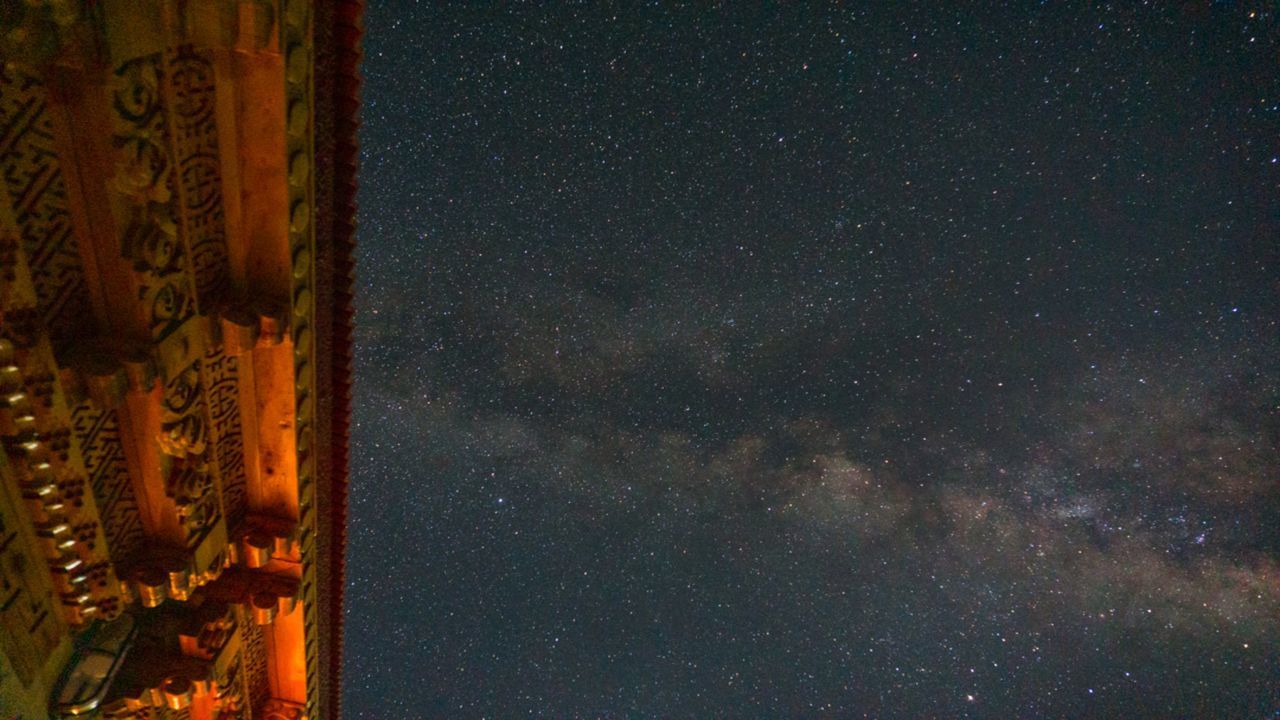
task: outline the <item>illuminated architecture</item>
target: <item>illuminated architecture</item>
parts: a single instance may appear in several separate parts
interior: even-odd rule
[[[0,717],[213,718],[338,718],[350,339],[350,287],[360,2],[296,0],[31,0],[0,5],[0,574]]]

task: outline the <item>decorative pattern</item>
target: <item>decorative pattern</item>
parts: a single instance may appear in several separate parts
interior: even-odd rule
[[[167,148],[168,132],[162,100],[163,67],[159,53],[126,61],[116,71],[112,99],[116,129],[114,142],[119,150],[114,186],[116,190],[132,201],[122,245],[124,256],[131,260],[141,279],[140,299],[147,310],[149,326],[154,342],[162,341],[180,328],[196,311],[194,290],[189,279],[187,252],[178,236],[173,195],[174,175]]]
[[[216,702],[220,712],[219,720],[248,720],[250,705],[245,701],[243,691],[245,669],[244,671],[243,651],[236,653],[231,659],[225,671],[215,677],[216,687]]]
[[[81,448],[90,486],[98,507],[112,561],[117,563],[126,562],[136,554],[143,540],[143,531],[138,513],[137,499],[129,477],[129,471],[125,460],[115,410],[99,410],[87,400],[78,404],[72,411],[72,431]]]
[[[203,382],[204,335],[208,332],[198,315],[201,296],[215,303],[226,288],[226,258],[214,114],[215,92],[209,58],[185,46],[125,61],[116,69],[112,100],[118,161],[114,188],[128,200],[130,216],[121,246],[136,270],[163,381],[161,431],[157,439],[160,450],[175,460],[167,465],[165,493],[177,504],[188,548],[194,550],[222,516],[218,467],[209,467],[210,420]]]
[[[258,707],[270,694],[266,647],[261,627],[250,621],[242,620],[241,627],[243,638],[241,657],[247,672],[248,699],[251,706]],[[241,615],[247,615],[246,611],[240,610]]]
[[[223,505],[228,527],[238,529],[247,511],[247,492],[245,468],[244,439],[242,435],[239,399],[238,358],[214,347],[205,354],[203,369],[207,385],[206,396],[215,444],[213,458],[222,482]]]
[[[53,652],[64,632],[61,622],[58,618],[47,579],[41,577],[40,562],[26,552],[28,545],[20,536],[21,520],[9,502],[7,494],[0,493],[0,648],[9,660],[22,683],[29,683],[41,659]],[[11,479],[6,471],[3,479],[7,484]]]
[[[315,365],[314,259],[315,255],[314,200],[314,135],[310,122],[313,116],[313,36],[311,3],[301,0],[287,0],[285,9],[281,44],[285,54],[285,81],[287,145],[289,169],[289,232],[294,282],[292,293],[293,316],[291,326],[294,351],[295,379],[313,378]],[[298,381],[295,388],[296,406],[295,421],[302,571],[301,594],[304,616],[307,697],[306,716],[313,718],[323,717],[327,709],[318,706],[322,692],[316,567],[316,538],[317,530],[315,434],[315,389],[309,381]]]
[[[46,111],[46,93],[39,79],[0,63],[0,172],[11,203],[12,214],[29,267],[36,294],[36,307],[56,346],[60,346],[77,332],[85,318],[90,317],[81,262],[67,204],[67,191],[55,150],[51,121]]]
[[[185,529],[187,547],[193,551],[222,516],[221,503],[216,478],[207,462],[209,442],[208,411],[202,383],[201,353],[194,347],[196,340],[184,337],[181,347],[187,350],[187,357],[170,359],[173,368],[166,368],[167,380],[164,386],[161,403],[161,433],[157,439],[160,449],[173,458],[169,463],[165,491],[179,508],[179,519]],[[176,352],[171,345],[168,352]]]
[[[204,400],[200,380],[200,361],[196,359],[188,363],[184,362],[171,372],[165,384],[161,406],[163,412],[161,422],[162,434],[159,439],[161,449],[170,455],[180,458],[204,455],[207,445],[207,430],[204,420]]]
[[[200,14],[226,32],[175,32],[195,15],[180,13],[179,23],[136,21],[132,5],[89,6],[68,47],[48,55],[60,71],[57,94],[45,95],[42,64],[0,66],[0,476],[0,649],[7,658],[38,658],[68,650],[66,637],[94,617],[114,617],[126,603],[148,608],[139,617],[176,619],[182,656],[173,654],[172,630],[155,626],[130,656],[167,668],[155,677],[130,665],[103,717],[157,720],[206,716],[211,702],[217,719],[316,720],[338,710],[327,699],[335,642],[326,636],[333,611],[318,602],[332,580],[317,563],[330,533],[316,479],[327,474],[329,455],[316,438],[328,438],[329,388],[316,389],[318,352],[328,368],[328,270],[316,271],[316,207],[330,181],[323,166],[316,170],[315,132],[330,132],[315,114],[315,60],[316,22],[327,39],[330,8],[302,0],[255,0]],[[283,91],[285,158],[288,202],[281,209],[288,226],[289,310],[272,306],[286,288],[274,286],[262,297],[232,297],[232,279],[228,234],[243,243],[224,210],[224,179],[237,182],[225,193],[249,192],[222,154],[241,141],[235,132],[219,134],[218,117],[246,112],[242,99],[278,111]],[[270,480],[269,507],[251,508],[241,402],[278,385],[274,363],[269,383],[242,389],[241,363],[265,346],[275,353],[287,330],[293,357],[293,414],[271,407],[271,420],[296,440],[298,523],[276,484],[294,468]],[[217,85],[226,42],[247,51],[284,55],[284,86]],[[272,697],[272,652],[305,654],[305,704]],[[281,648],[269,641],[275,620],[301,604],[302,648]],[[225,314],[256,315],[267,306],[266,317],[223,347],[217,324]],[[212,605],[230,603],[232,624],[186,622]],[[31,661],[8,672],[14,682],[39,676],[48,670]],[[109,337],[96,321],[103,312],[122,312]],[[213,47],[169,43],[179,35]],[[107,139],[80,133],[84,128],[105,128]],[[125,26],[138,37],[103,37]],[[192,673],[189,661],[208,665],[208,674]],[[302,699],[291,679],[282,695]],[[82,267],[103,275],[87,284]],[[114,65],[100,69],[106,46]],[[114,575],[118,563],[128,589]]]
[[[55,370],[52,350],[35,305],[36,290],[29,284],[32,273],[21,248],[14,243],[10,204],[0,215],[0,241],[7,264],[0,274],[3,280],[0,332],[0,394],[4,403],[0,437],[6,459],[6,486],[18,489],[38,545],[42,548],[63,619],[71,626],[80,626],[96,618],[113,619],[124,609],[119,586],[109,562],[94,497],[86,491],[87,481],[79,447],[69,427],[71,418]]]
[[[188,44],[167,51],[166,61],[174,144],[187,245],[196,282],[198,306],[206,312],[220,305],[226,298],[229,280],[219,152],[214,114],[216,101],[213,64],[210,51],[197,51]]]

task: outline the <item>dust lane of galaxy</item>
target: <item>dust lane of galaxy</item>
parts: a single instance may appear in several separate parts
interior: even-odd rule
[[[1275,238],[1280,237],[1278,21],[1270,4],[1024,4],[963,11],[895,3],[857,9],[561,5],[489,8],[384,2],[367,11],[355,417],[344,705],[348,718],[908,718],[1271,717],[1280,710],[1280,341]]]

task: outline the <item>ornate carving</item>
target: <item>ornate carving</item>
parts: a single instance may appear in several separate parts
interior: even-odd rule
[[[113,186],[130,202],[121,251],[140,275],[140,299],[149,312],[149,325],[153,340],[159,342],[176,332],[196,311],[195,297],[188,271],[188,260],[174,220],[173,168],[168,151],[168,130],[162,100],[163,67],[159,53],[126,61],[114,72],[115,84],[112,91],[112,106],[115,112],[115,143],[119,151]]]
[[[214,74],[209,51],[196,51],[189,43],[170,49],[168,56],[175,113],[178,119],[177,125],[180,132],[211,133],[216,99],[214,95]]]
[[[269,696],[270,690],[266,646],[261,626],[248,621],[240,623],[243,636],[243,645],[241,653],[249,703],[256,708]]]
[[[312,171],[314,167],[314,137],[310,126],[313,86],[311,4],[302,0],[286,0],[282,27],[282,45],[285,56],[285,90],[287,113],[287,158],[293,158],[288,186],[290,251],[293,267],[292,305],[294,316],[291,323],[294,352],[297,466],[302,568],[301,594],[305,640],[307,699],[306,716],[323,717],[329,709],[318,705],[322,692],[320,673],[320,630],[316,590],[317,584],[316,511],[314,439],[315,387],[306,378],[314,378],[314,265],[310,261],[315,255],[315,225],[311,218],[315,204]]]
[[[210,52],[194,50],[190,45],[182,45],[167,52],[168,84],[171,100],[173,133],[186,234],[200,305],[209,310],[225,301],[229,283],[224,214],[222,200],[220,159],[214,113],[216,102],[214,73]]]
[[[66,630],[41,552],[48,556],[61,553],[69,527],[48,534],[48,539],[35,537],[31,518],[23,518],[27,496],[39,497],[33,489],[37,484],[46,496],[58,496],[51,466],[34,477],[26,463],[12,463],[7,458],[12,455],[25,459],[27,453],[38,448],[49,427],[48,412],[53,399],[42,374],[34,389],[41,394],[33,397],[29,367],[18,352],[18,346],[31,347],[40,341],[40,322],[33,307],[37,297],[18,238],[23,229],[16,226],[5,192],[0,188],[0,436],[4,440],[0,460],[0,649],[12,665],[13,671],[24,685],[30,682],[42,660],[54,651]],[[8,86],[3,88],[0,117],[6,124],[0,128],[5,163],[12,161],[11,149],[22,132],[7,124],[13,117]],[[59,518],[45,514],[35,518],[51,530],[60,527]],[[28,120],[34,120],[37,114],[27,113]],[[6,181],[11,180],[6,163]],[[16,489],[21,495],[16,497],[10,489]]]
[[[200,380],[200,363],[198,359],[181,367],[168,378],[164,387],[162,403],[162,433],[159,438],[160,448],[170,455],[181,458],[191,455],[199,456],[204,454],[207,446],[207,429],[205,425],[203,396]]]
[[[167,368],[161,403],[161,432],[158,438],[159,448],[169,456],[165,492],[174,501],[185,530],[188,549],[194,550],[222,516],[222,499],[217,491],[216,468],[209,465],[209,418],[203,383],[202,356],[195,338],[175,337],[176,342],[167,345],[167,353],[172,355],[182,351],[182,356],[168,357],[171,367]]]
[[[188,547],[193,548],[222,516],[218,487],[219,459],[234,467],[230,446],[208,454],[210,443],[216,443],[205,395],[202,334],[207,328],[193,326],[201,301],[216,305],[224,294],[227,276],[216,126],[214,122],[215,92],[212,66],[207,53],[183,46],[125,62],[116,69],[112,103],[116,118],[116,143],[121,152],[115,187],[130,201],[130,215],[122,249],[140,276],[141,293],[163,377],[160,450],[175,459],[166,474],[166,493],[175,501],[187,534]]]
[[[204,360],[204,375],[207,383],[206,398],[214,443],[213,460],[222,483],[224,513],[229,527],[234,528],[239,526],[247,511],[247,491],[245,469],[244,443],[242,433],[239,401],[238,358],[217,348],[207,351]]]
[[[212,481],[205,469],[201,467],[179,462],[174,464],[166,480],[166,494],[171,498],[182,508],[188,507],[200,501],[212,489]]]
[[[60,596],[64,615],[69,623],[78,625],[97,617],[113,618],[121,609],[116,582],[102,545],[94,502],[86,496],[86,483],[68,429],[61,426],[52,414],[42,421],[37,410],[28,407],[19,411],[34,420],[33,428],[4,437],[4,445],[16,485],[21,488],[37,537],[42,541],[55,587]],[[5,339],[0,344],[7,346],[18,372],[40,362],[40,351],[14,349],[11,340]],[[8,395],[22,403],[23,390],[15,389]]]
[[[179,519],[186,531],[188,547],[192,549],[202,540],[206,532],[220,517],[216,499],[213,495],[213,480],[206,467],[183,461],[174,461],[166,478],[165,493],[177,504]]]
[[[132,558],[141,546],[143,535],[137,501],[124,457],[115,410],[98,410],[86,400],[72,410],[72,431],[81,448],[91,490],[96,501],[110,553],[114,562],[120,563]]]
[[[43,550],[63,617],[69,624],[80,625],[96,617],[112,618],[122,610],[117,584],[103,545],[96,507],[91,494],[86,498],[86,476],[78,447],[69,428],[70,416],[53,370],[56,366],[48,340],[33,308],[25,304],[37,294],[31,289],[9,287],[0,294],[8,302],[1,308],[5,322],[0,325],[0,383],[5,406],[0,436],[7,460],[6,475],[11,487],[19,488],[36,537]],[[31,276],[22,249],[16,249],[14,259],[13,281],[21,283]]]
[[[4,493],[0,493],[0,648],[9,660],[23,684],[29,683],[40,662],[54,650],[62,636],[61,624],[55,616],[55,607],[47,581],[39,577],[41,561],[27,552],[27,544],[20,536],[20,519]],[[3,481],[9,482],[13,480],[5,471]]]
[[[7,192],[0,192],[0,232],[6,261],[0,307],[0,379],[4,408],[0,416],[0,435],[6,457],[5,484],[19,490],[35,539],[45,556],[50,579],[32,587],[51,587],[64,621],[78,626],[96,617],[113,618],[122,610],[117,584],[107,556],[93,496],[86,497],[86,476],[77,444],[70,431],[70,415],[57,379],[48,327],[83,298],[61,302],[62,291],[82,291],[84,287],[54,282],[53,268],[74,269],[72,276],[80,281],[78,255],[73,262],[58,255],[69,247],[74,252],[61,177],[53,152],[41,98],[29,93],[24,112],[12,113],[8,83],[4,85],[4,120],[29,123],[27,131],[8,123],[0,132],[4,138],[0,157]],[[41,149],[49,156],[34,164],[24,164],[22,147]],[[16,186],[14,168],[25,167],[27,184]],[[78,319],[61,326],[68,331]],[[48,232],[49,236],[31,236],[33,232]],[[34,245],[34,252],[26,252],[27,243]],[[15,234],[23,241],[12,243]]]
[[[212,67],[207,57],[186,46],[160,53],[125,61],[116,71],[112,102],[116,117],[116,144],[120,149],[115,188],[131,201],[131,214],[121,246],[141,278],[141,299],[148,312],[153,341],[161,342],[173,335],[197,312],[198,298],[215,299],[223,293],[226,280],[226,255],[215,127],[213,123],[214,92]],[[162,449],[177,458],[204,454],[208,438],[200,380],[200,365],[198,357],[167,375],[165,386]],[[167,148],[171,131],[177,154],[176,173]],[[168,120],[165,105],[166,90],[171,99],[172,128]],[[182,229],[173,218],[182,217]],[[173,196],[176,184],[180,198]]]
[[[86,99],[73,87],[68,96],[109,113],[114,151],[106,185],[96,175],[100,153],[86,151],[85,219],[110,211],[121,254],[133,268],[133,277],[115,277],[119,261],[103,262],[108,293],[127,285],[138,290],[126,322],[138,322],[120,337],[81,342],[97,335],[55,146],[93,147],[61,136],[65,129],[58,107],[50,123],[38,69],[10,64],[0,68],[0,310],[0,439],[0,630],[23,624],[22,643],[38,641],[43,623],[60,643],[69,622],[116,615],[125,603],[111,562],[129,579],[125,596],[149,618],[231,603],[230,615],[151,634],[150,655],[164,671],[127,674],[129,685],[101,710],[106,717],[168,720],[212,713],[221,720],[262,716],[283,720],[320,717],[319,645],[314,437],[317,396],[313,386],[315,315],[314,258],[311,7],[305,0],[252,0],[226,14],[257,48],[284,52],[288,182],[287,216],[293,283],[289,300],[273,297],[270,318],[252,317],[253,329],[224,347],[206,318],[221,316],[234,301],[256,309],[261,298],[231,298],[222,173],[224,167],[217,126],[219,96],[212,49],[182,45],[120,62],[132,48],[143,48],[184,22],[157,21],[143,42],[93,36],[84,48],[65,40],[55,54],[65,68],[95,69],[110,53],[110,88]],[[300,525],[286,509],[285,531],[244,535],[257,526],[249,508],[240,405],[240,353],[293,340]],[[270,655],[261,624],[292,610],[303,600],[307,706],[270,698]],[[135,9],[58,0],[30,0],[22,17],[52,17],[59,11],[79,12],[92,32],[118,26]],[[228,566],[226,536],[264,551],[258,565]],[[33,620],[38,598],[12,599],[10,588],[32,584],[12,572],[30,572],[45,585],[41,619]],[[172,514],[155,521],[156,542],[147,542],[141,516],[176,511],[186,537],[175,536]],[[0,631],[0,647],[10,659],[41,657],[40,647],[9,647],[14,639]],[[130,350],[76,365],[66,358],[92,357],[99,344]],[[183,34],[220,47],[233,33]],[[32,555],[29,563],[7,552],[19,545]],[[122,424],[148,436],[120,438]],[[60,75],[73,85],[81,75],[74,71]],[[139,477],[130,477],[130,463],[140,463]]]
[[[135,209],[123,242],[124,255],[133,261],[134,267],[145,279],[139,295],[148,313],[150,330],[155,340],[162,340],[173,333],[188,319],[194,315],[194,299],[190,292],[185,271],[185,256],[174,225],[163,206],[146,210],[140,206]]]
[[[215,701],[218,705],[218,720],[248,720],[248,703],[244,701],[243,663],[238,655],[227,667],[227,671],[215,679],[218,684],[218,690],[215,695]]]
[[[225,669],[215,677],[216,688],[215,693],[215,701],[219,710],[218,720],[247,720],[249,704],[245,701],[244,692],[244,677],[243,650],[234,656],[226,665]]]
[[[121,149],[114,187],[138,204],[167,204],[171,195],[167,173],[169,167],[160,86],[161,69],[158,54],[134,59],[123,64],[116,70],[116,84],[112,93],[112,107],[127,131],[116,134],[116,146]]]
[[[52,123],[46,111],[46,94],[40,80],[20,70],[0,64],[0,174],[11,205],[12,215],[35,289],[37,313],[56,345],[60,346],[81,330],[86,318],[90,318],[82,267],[69,213],[66,186],[54,146]]]

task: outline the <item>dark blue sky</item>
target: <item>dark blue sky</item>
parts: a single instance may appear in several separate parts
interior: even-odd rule
[[[1278,20],[1265,4],[1106,5],[1028,4],[960,11],[895,3],[855,10],[564,6],[493,9],[390,2],[368,8],[361,171],[357,370],[344,705],[348,718],[1270,717],[1280,706],[1280,500],[1275,401],[1280,392],[1276,244],[1280,231]]]

